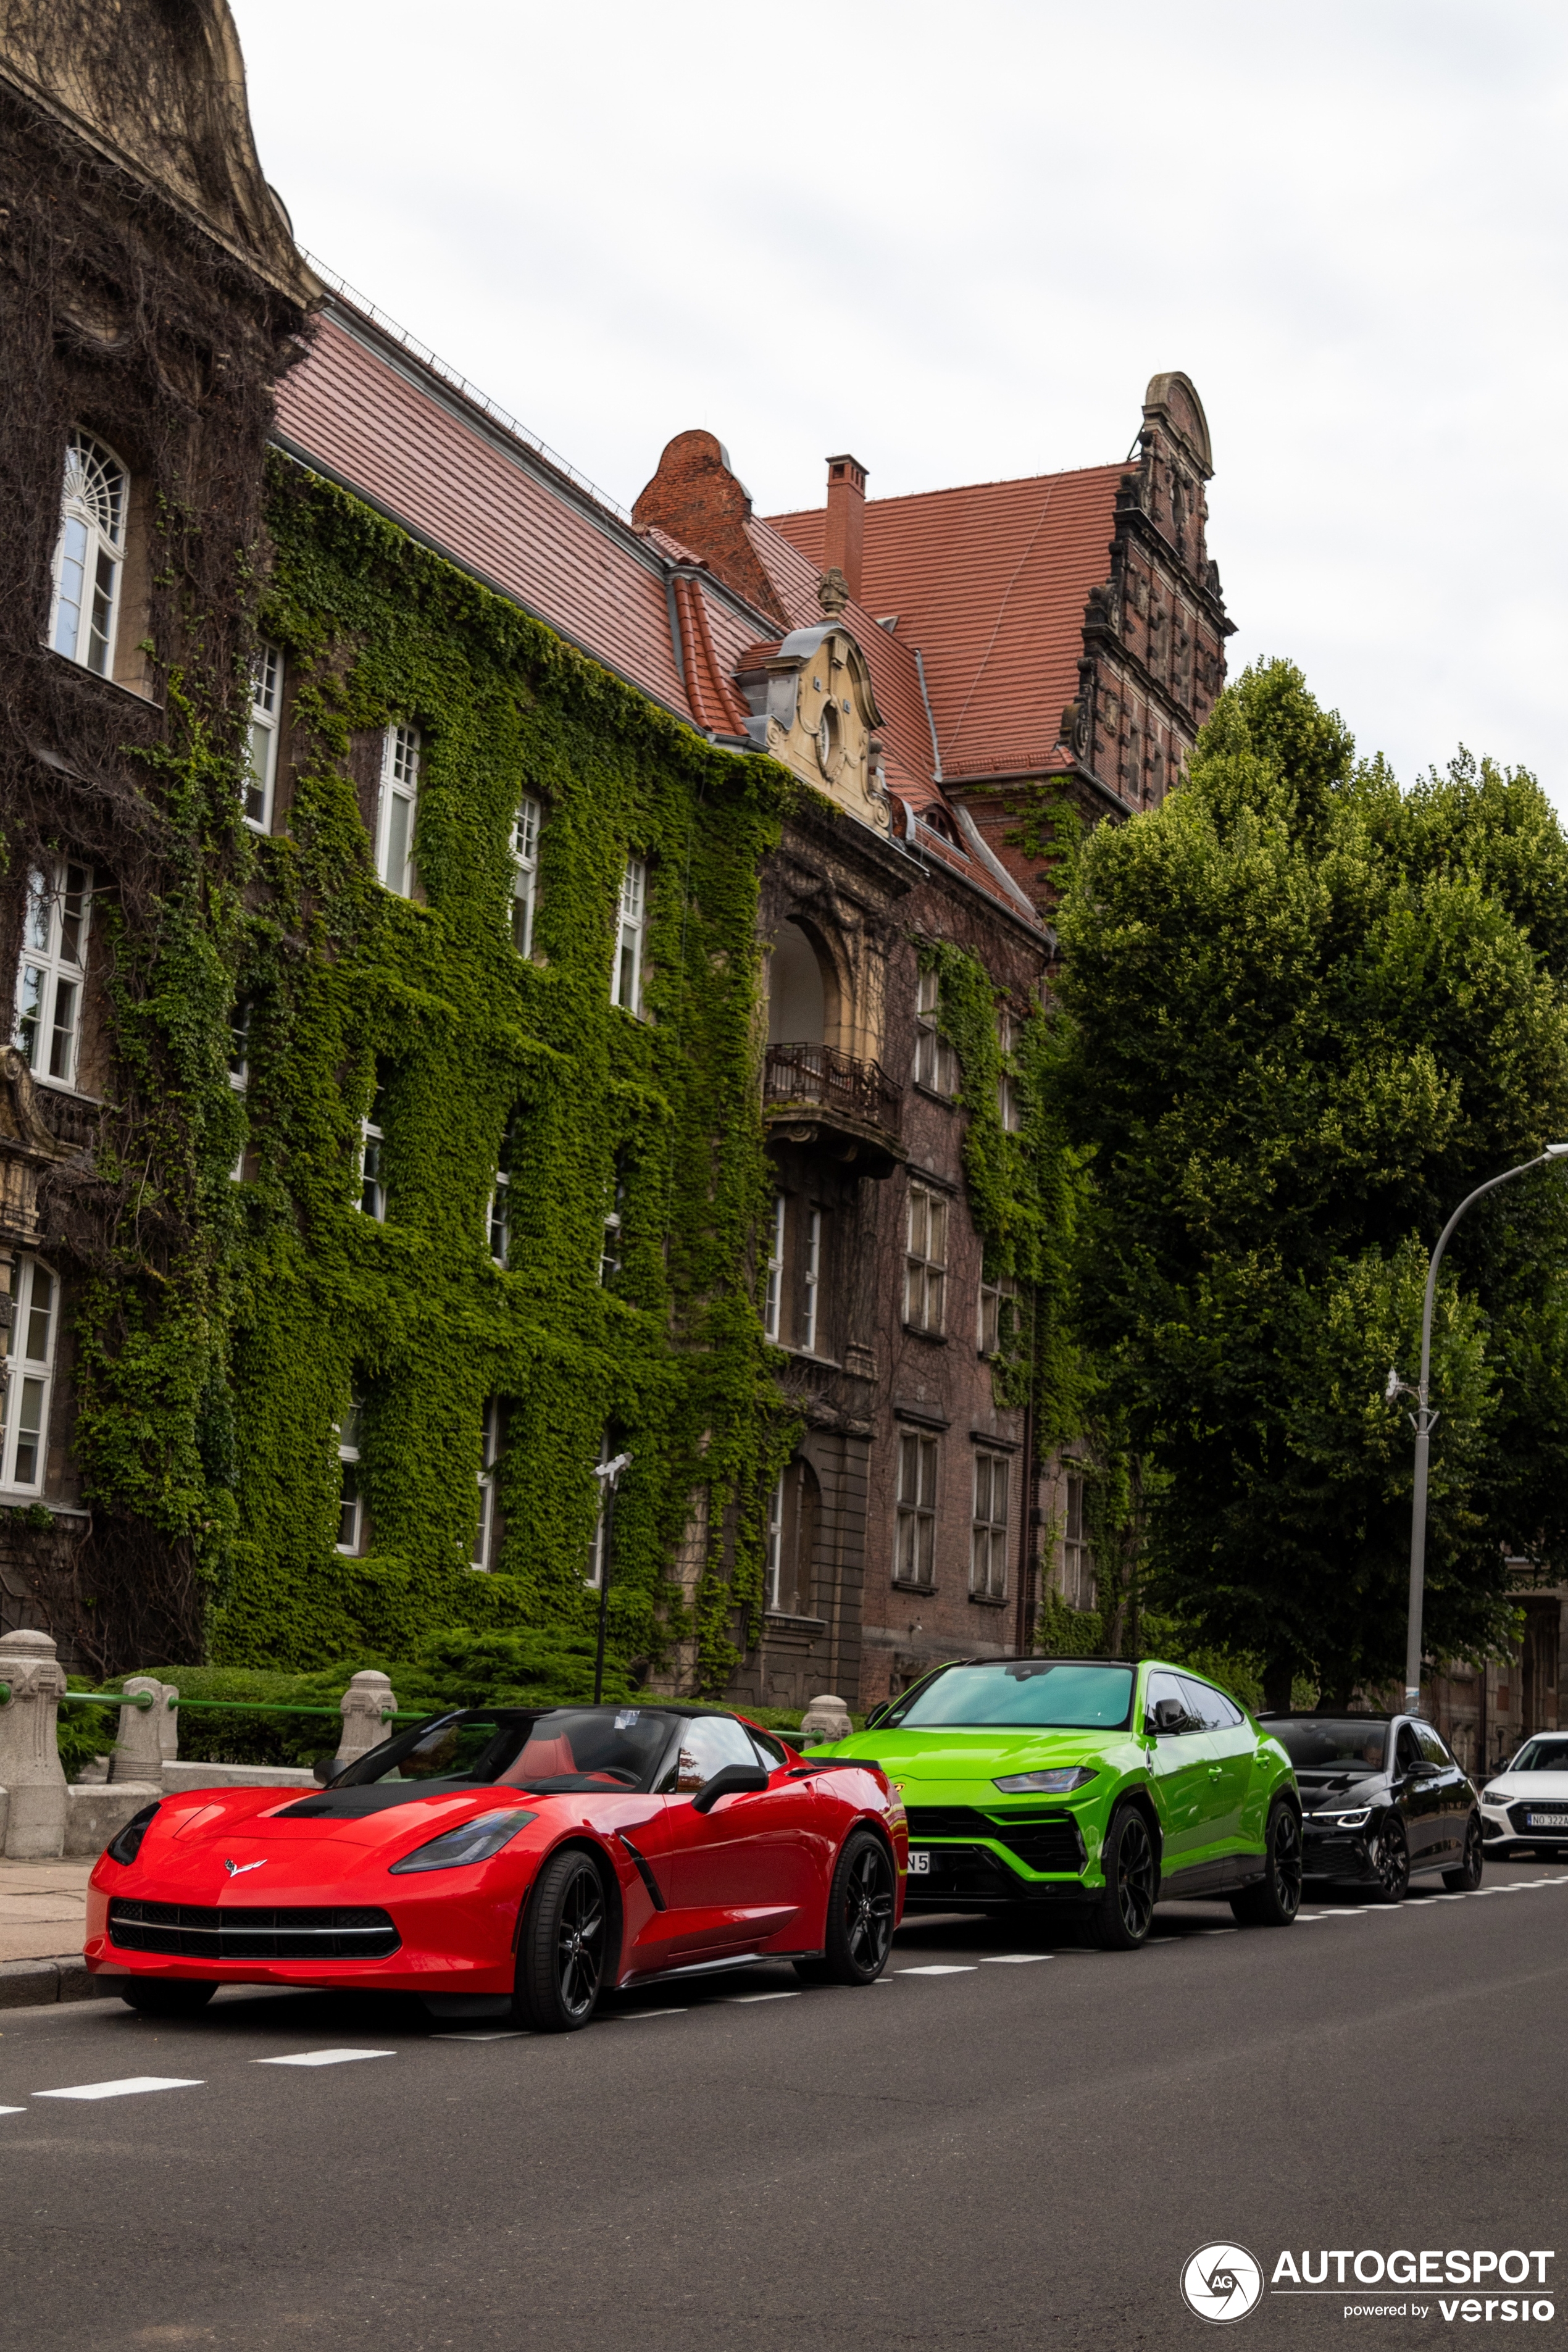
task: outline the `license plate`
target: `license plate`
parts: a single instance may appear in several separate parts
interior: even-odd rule
[[[930,1850],[920,1850],[910,1849],[908,1858],[909,1872],[913,1874],[929,1874],[931,1858]]]
[[[1527,1816],[1528,1826],[1534,1828],[1568,1829],[1568,1812],[1529,1812]]]

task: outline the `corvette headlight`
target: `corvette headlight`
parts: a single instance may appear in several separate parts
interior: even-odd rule
[[[440,1835],[389,1866],[394,1874],[441,1870],[483,1863],[494,1857],[510,1841],[538,1816],[531,1811],[510,1810],[478,1816],[462,1826]]]
[[[1355,1829],[1364,1826],[1371,1818],[1371,1807],[1365,1807],[1350,1812],[1318,1815],[1319,1820],[1340,1829]]]
[[[1085,1786],[1098,1777],[1096,1769],[1080,1766],[1070,1768],[1052,1768],[996,1779],[993,1782],[999,1790],[1007,1793],[1042,1792],[1066,1793]]]
[[[153,1802],[145,1806],[132,1815],[106,1847],[105,1852],[111,1858],[123,1864],[128,1864],[136,1859],[147,1830],[159,1809],[158,1802]]]

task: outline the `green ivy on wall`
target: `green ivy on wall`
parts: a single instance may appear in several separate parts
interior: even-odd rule
[[[275,456],[261,635],[285,653],[290,715],[286,830],[258,838],[240,823],[235,748],[206,744],[193,709],[189,751],[163,778],[163,793],[200,795],[158,936],[118,1007],[122,1054],[151,1021],[182,1074],[155,1146],[190,1198],[188,1264],[176,1282],[128,1286],[117,1267],[90,1283],[79,1320],[86,1482],[197,1539],[213,1660],[300,1669],[362,1648],[405,1656],[441,1625],[588,1624],[596,1461],[605,1430],[634,1457],[616,1502],[610,1633],[621,1656],[653,1663],[691,1640],[703,1689],[721,1688],[762,1589],[763,1502],[790,1439],[751,1290],[754,1234],[769,1193],[755,1065],[758,880],[793,785],[773,763],[718,750],[338,488]],[[415,900],[382,889],[356,783],[390,721],[420,730]],[[645,1019],[609,1002],[620,881],[629,857],[647,862]],[[542,803],[533,955],[512,947],[510,825],[525,791]],[[355,1399],[368,1542],[357,1557],[339,1553],[339,1425]],[[501,1435],[492,1474],[502,1533],[488,1575],[473,1570],[483,1425],[493,1399]],[[358,1208],[360,1123],[379,1093],[385,1222]],[[510,1242],[504,1268],[491,1259],[487,1216],[504,1136],[510,1138]],[[231,1007],[246,1018],[244,1092],[228,1084]],[[684,1588],[669,1573],[702,1496],[701,1538]],[[619,1189],[618,1272],[601,1282],[606,1217]]]

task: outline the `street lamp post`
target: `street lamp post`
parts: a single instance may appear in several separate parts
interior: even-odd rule
[[[601,1484],[600,1602],[598,1616],[594,1692],[594,1704],[601,1703],[606,1628],[607,1601],[611,1577],[615,1499],[620,1475],[630,1464],[633,1456],[624,1452],[609,1461],[595,1465],[593,1475]]]
[[[1424,1298],[1419,1380],[1415,1412],[1409,1416],[1415,1433],[1405,1700],[1405,1712],[1419,1715],[1426,1507],[1430,1433],[1440,1416],[1429,1407],[1430,1346],[1436,1278],[1446,1247],[1459,1221],[1477,1200],[1511,1180],[1568,1154],[1568,1143],[1554,1143],[1531,1160],[1502,1172],[1472,1191],[1449,1217],[1432,1253]],[[1391,1370],[1385,1393],[1390,1402],[1409,1390]]]

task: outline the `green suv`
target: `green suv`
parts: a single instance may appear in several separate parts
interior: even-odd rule
[[[1222,1895],[1243,1924],[1285,1926],[1294,1921],[1301,1895],[1301,1814],[1292,1766],[1285,1747],[1224,1693],[1191,1671],[1155,1662],[1030,1658],[960,1661],[942,1667],[868,1718],[867,1728],[826,1750],[837,1758],[874,1757],[903,1798],[909,1822],[907,1909],[988,1910],[1036,1903],[1070,1907],[1101,1948],[1131,1949],[1145,1940],[1157,1899]]]

